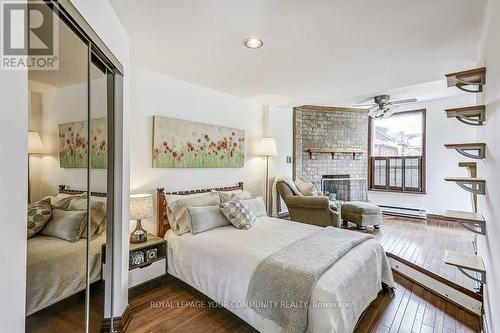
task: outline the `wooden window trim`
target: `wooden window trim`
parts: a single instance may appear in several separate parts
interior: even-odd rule
[[[418,109],[416,110],[410,110],[396,113],[390,117],[396,117],[402,115],[407,115],[413,113],[422,113],[422,145],[421,168],[420,172],[421,182],[421,187],[420,191],[410,190],[405,190],[404,183],[401,189],[390,188],[389,183],[387,183],[385,188],[374,185],[374,176],[372,171],[373,167],[372,162],[372,157],[377,158],[386,159],[386,157],[372,156],[372,146],[373,118],[369,117],[368,128],[368,191],[381,192],[406,193],[411,194],[426,194],[426,109]],[[386,165],[386,170],[387,176],[389,171],[389,163],[387,160]],[[407,158],[411,158],[413,156],[407,156]],[[392,156],[392,158],[398,158],[396,155],[396,157]],[[404,173],[404,164],[403,166],[403,175]]]

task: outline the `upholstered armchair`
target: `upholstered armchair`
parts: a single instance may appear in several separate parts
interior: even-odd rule
[[[320,226],[329,226],[340,227],[340,214],[330,207],[330,202],[326,196],[304,196],[296,195],[287,183],[283,181],[279,181],[276,185],[277,190],[279,195],[285,203],[288,209],[290,216],[290,220],[303,223]]]

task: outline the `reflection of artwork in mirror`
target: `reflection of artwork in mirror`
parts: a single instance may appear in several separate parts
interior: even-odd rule
[[[244,166],[245,138],[245,131],[236,129],[170,118],[154,116],[153,143],[153,168],[239,168]]]
[[[87,156],[89,143],[87,139],[87,121],[83,121],[61,124],[59,124],[59,156],[61,168],[86,168],[87,164]],[[91,119],[91,138],[90,142],[91,152],[91,167],[95,169],[107,169],[107,118]]]

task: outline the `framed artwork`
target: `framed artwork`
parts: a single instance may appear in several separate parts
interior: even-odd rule
[[[245,141],[245,131],[243,130],[212,125],[158,116],[154,116],[153,121],[153,168],[240,168],[244,166]]]
[[[88,139],[88,121],[59,124],[59,159],[61,168],[87,168],[88,150],[90,144],[91,156],[91,168],[96,169],[107,169],[107,118],[91,119],[91,134],[90,143]]]

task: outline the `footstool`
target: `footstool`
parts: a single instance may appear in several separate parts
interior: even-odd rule
[[[347,222],[351,222],[355,224],[359,227],[373,226],[374,228],[378,229],[382,223],[382,213],[381,209],[377,206],[366,202],[350,202],[342,205],[341,208],[341,218],[344,225],[347,225]]]

